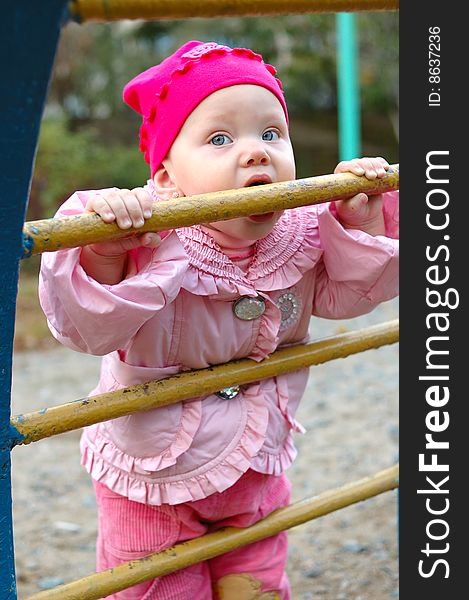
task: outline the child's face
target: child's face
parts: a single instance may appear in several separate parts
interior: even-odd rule
[[[278,99],[268,89],[254,85],[236,85],[216,91],[203,100],[188,117],[172,146],[167,158],[163,163],[168,173],[181,195],[188,196],[249,186],[256,182],[271,183],[295,179],[295,162],[284,111]],[[231,237],[235,246],[237,240],[258,240],[270,233],[282,212],[274,212],[266,215],[240,218],[213,223],[212,227]]]

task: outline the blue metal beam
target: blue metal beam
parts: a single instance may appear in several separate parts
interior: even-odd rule
[[[3,238],[0,244],[0,263],[2,267],[2,279],[0,287],[0,600],[13,600],[17,598],[15,577],[11,501],[11,468],[10,453],[15,432],[10,430],[10,407],[13,339],[19,265],[22,252],[22,232],[40,124],[53,62],[62,24],[66,16],[67,0],[3,0],[1,4],[0,33],[2,58],[1,63],[0,124],[0,221]]]

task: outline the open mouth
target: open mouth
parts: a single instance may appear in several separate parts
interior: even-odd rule
[[[269,177],[261,175],[257,177],[253,177],[253,179],[247,183],[245,187],[250,187],[266,185],[272,183]],[[271,221],[274,215],[274,212],[270,212],[268,213],[256,215],[252,215],[248,217],[252,222],[261,223]]]
[[[272,178],[266,173],[256,173],[258,174],[253,174],[250,178],[245,181],[244,187],[250,187],[264,185],[271,183],[272,183]]]
[[[261,214],[257,215],[252,215],[248,217],[251,221],[258,222],[265,222],[269,221],[273,218],[274,214],[274,212],[270,212],[270,213]]]

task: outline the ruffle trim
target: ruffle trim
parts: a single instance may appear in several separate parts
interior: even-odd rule
[[[248,296],[255,297],[257,294],[251,285],[241,282],[235,282],[224,276],[215,276],[204,272],[197,266],[193,264],[189,264],[182,284],[182,288],[196,295],[203,296],[215,296],[220,300],[227,299],[232,300],[241,296]]]
[[[317,264],[321,257],[323,252],[319,245],[319,239],[316,222],[311,215],[306,214],[307,218],[305,220],[306,228],[303,241],[303,246],[298,246],[293,254],[281,264],[276,265],[276,269],[271,270],[274,263],[272,260],[267,266],[258,269],[256,278],[252,278],[255,282],[256,289],[264,291],[269,291],[289,288],[298,283],[305,273],[310,270]],[[291,252],[292,245],[290,245],[290,250],[285,249],[284,258]],[[294,238],[292,235],[292,242]]]
[[[277,349],[279,341],[277,333],[279,331],[281,319],[281,315],[279,310],[275,308],[271,300],[265,295],[266,305],[266,309],[260,320],[260,326],[255,345],[249,357],[250,358],[257,361],[261,361]]]
[[[288,435],[280,452],[276,454],[273,454],[267,451],[260,451],[251,466],[252,469],[260,473],[278,476],[282,474],[285,470],[289,468],[297,456],[298,452],[293,442],[291,435]]]
[[[173,505],[203,499],[214,493],[223,491],[232,486],[251,466],[264,442],[268,423],[268,412],[259,393],[246,393],[247,414],[245,428],[234,448],[228,450],[209,463],[187,474],[176,475],[156,482],[154,477],[145,479],[136,473],[124,470],[129,463],[122,463],[123,469],[107,460],[91,447],[85,429],[81,444],[82,458],[81,462],[93,479],[101,482],[115,492],[137,502],[153,505],[169,504]]]
[[[225,254],[213,238],[198,225],[179,228],[176,231],[189,259],[189,266],[183,286],[186,290],[197,295],[223,295],[229,298],[241,295],[255,295],[254,290],[269,291],[288,288],[296,284],[307,271],[313,268],[322,256],[316,211],[309,206],[285,211],[270,233],[256,243],[253,259],[246,274]],[[155,201],[162,201],[157,194],[152,180],[148,180],[147,188]]]
[[[246,274],[226,256],[213,238],[198,226],[179,228],[177,232],[189,259],[189,268],[183,288],[197,295],[224,294],[228,296],[239,295],[253,295],[253,289],[261,291],[270,291],[287,288],[297,283],[306,272],[315,266],[322,255],[315,215],[305,208],[286,210],[270,234],[256,243],[254,256]],[[193,271],[199,271],[196,277]]]
[[[305,272],[314,266],[319,259],[322,253],[319,240],[317,220],[308,207],[301,207],[296,209],[289,210],[284,213],[268,236],[259,240],[256,245],[256,252],[248,272],[248,276],[250,280],[256,281],[256,287],[262,284],[262,289],[273,289],[269,286],[275,285],[274,280],[280,276],[286,288],[295,284]]]
[[[190,227],[179,228],[178,233],[188,255],[190,264],[196,267],[205,273],[230,280],[235,283],[240,284],[245,283],[245,278],[242,271],[231,260],[227,255],[223,253],[220,247],[211,236],[203,231],[198,225]]]
[[[93,443],[97,453],[103,457],[104,461],[124,471],[137,473],[144,476],[171,466],[177,463],[177,458],[189,448],[200,425],[202,408],[200,400],[184,403],[179,427],[174,440],[165,450],[156,456],[142,457],[135,457],[123,452],[97,428]]]
[[[306,431],[304,427],[290,414],[289,407],[289,393],[287,381],[284,377],[276,377],[276,382],[278,397],[278,405],[281,412],[291,429],[298,433],[304,434]]]

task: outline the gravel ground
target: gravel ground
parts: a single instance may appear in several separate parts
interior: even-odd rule
[[[308,387],[297,417],[307,429],[306,435],[295,437],[300,456],[288,472],[293,484],[293,501],[300,500],[371,474],[398,462],[398,345],[396,344],[312,368]],[[29,447],[16,447],[12,453],[15,548],[19,598],[90,574],[94,569],[94,546],[96,531],[96,507],[90,479],[79,463],[79,431],[39,441]],[[395,490],[290,530],[289,572],[294,600],[382,600],[398,597],[398,584],[396,514],[397,494]],[[73,400],[86,395],[97,381],[99,358],[72,352],[57,345],[48,352],[18,352],[14,358],[12,413],[16,414]],[[350,321],[313,320],[311,333],[315,339],[397,318],[399,304],[395,300],[383,304],[370,314]]]

